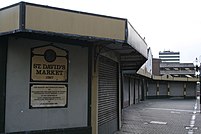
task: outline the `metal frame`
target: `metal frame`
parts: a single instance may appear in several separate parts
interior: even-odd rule
[[[4,133],[5,131],[5,118],[6,110],[5,112],[6,106],[6,71],[7,67],[6,69],[7,61],[7,55],[8,39],[5,37],[1,38],[0,39],[0,53],[1,51],[0,56],[0,86],[1,84],[0,91],[0,133]]]
[[[91,104],[92,99],[91,94],[92,96],[92,72],[93,68],[92,70],[93,63],[92,65],[93,61],[92,62],[93,58],[92,57],[93,53],[92,55],[93,49],[93,47],[88,47],[88,116],[87,114],[88,121],[87,122],[88,126],[91,126],[91,111],[92,107],[91,109],[92,102]]]
[[[32,131],[28,131],[14,132],[11,134],[54,134],[52,133],[57,134],[69,134],[67,133],[72,134],[77,134],[81,133],[84,134],[89,134],[93,133],[91,131],[91,127],[77,127],[75,128],[68,128],[54,129],[40,130]]]

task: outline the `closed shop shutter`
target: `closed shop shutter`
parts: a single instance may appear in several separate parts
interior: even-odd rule
[[[135,95],[134,91],[135,87],[134,88],[135,84],[134,86],[135,82],[134,84],[134,79],[131,78],[130,81],[130,104],[134,104],[134,95]]]
[[[160,82],[159,85],[159,96],[168,96],[168,83],[166,82]]]
[[[110,134],[112,133],[118,129],[118,74],[117,76],[118,70],[118,64],[112,60],[102,56],[99,59],[99,64],[98,68],[99,72],[98,76],[99,78],[98,84],[99,82],[98,93],[98,127],[99,134]]]
[[[129,87],[130,89],[129,83],[130,85],[129,81],[129,77],[124,76],[123,83],[123,108],[130,106],[129,105],[129,94],[130,90]]]
[[[171,82],[170,85],[170,96],[184,96],[184,84],[181,82],[182,83],[178,82]]]
[[[139,101],[143,100],[142,99],[142,88],[141,84],[142,84],[140,80],[139,81],[139,85],[138,83],[139,89]]]
[[[194,83],[187,83],[186,86],[186,96],[189,97],[195,97],[196,95],[196,84]]]
[[[157,95],[157,86],[156,82],[148,82],[148,97],[153,97]]]
[[[136,105],[139,101],[139,80],[137,79],[135,79],[135,103]]]

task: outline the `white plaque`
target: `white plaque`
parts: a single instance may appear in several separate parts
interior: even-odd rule
[[[67,85],[41,85],[37,84],[35,85],[31,85],[30,92],[30,107],[33,108],[40,108],[57,107],[67,107]]]

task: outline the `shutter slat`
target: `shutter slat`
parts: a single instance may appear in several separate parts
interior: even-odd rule
[[[99,62],[98,71],[99,69],[99,78],[98,83],[99,81],[98,94],[98,125],[100,126],[112,120],[117,118],[118,112],[118,84],[117,77],[118,79],[117,70],[117,63],[109,59],[104,57],[100,57]]]

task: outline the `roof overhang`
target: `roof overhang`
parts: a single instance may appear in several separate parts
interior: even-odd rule
[[[14,35],[32,38],[39,39],[44,39],[53,41],[57,41],[71,43],[88,46],[96,43],[106,45],[108,48],[120,53],[120,61],[122,70],[128,70],[136,72],[143,64],[147,59],[147,46],[145,42],[127,20],[127,19],[113,17],[94,14],[75,11],[45,6],[22,2],[0,9],[0,36],[9,35]]]

